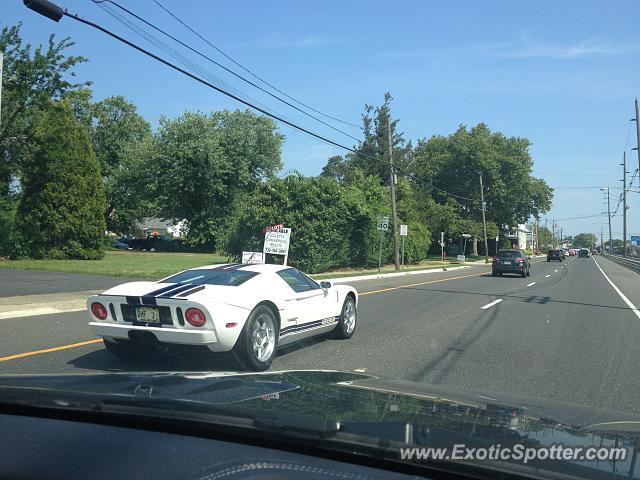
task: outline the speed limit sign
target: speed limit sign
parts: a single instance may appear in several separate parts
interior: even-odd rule
[[[379,223],[378,221],[377,229],[383,231],[388,231],[389,225],[389,216],[379,217]]]

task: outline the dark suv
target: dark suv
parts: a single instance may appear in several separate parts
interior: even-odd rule
[[[496,277],[505,273],[514,273],[518,274],[523,278],[530,275],[530,270],[531,266],[530,259],[523,251],[517,250],[499,250],[493,260],[492,267],[492,276]]]
[[[585,248],[583,248],[579,250],[578,255],[579,258],[589,258],[589,250]]]
[[[564,261],[564,252],[561,250],[557,249],[555,250],[549,250],[547,256],[547,262],[549,262],[552,260]]]

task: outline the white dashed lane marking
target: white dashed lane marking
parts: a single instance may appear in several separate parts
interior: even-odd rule
[[[481,309],[487,309],[503,301],[503,299],[498,299],[496,300],[491,302],[481,307]]]

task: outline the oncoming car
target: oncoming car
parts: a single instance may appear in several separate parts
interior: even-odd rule
[[[212,352],[233,352],[235,357],[249,370],[263,371],[269,368],[279,346],[332,331],[335,337],[345,339],[352,337],[356,327],[358,295],[356,289],[347,285],[333,285],[329,282],[317,282],[294,268],[278,265],[225,264],[201,267],[181,272],[157,282],[145,281],[125,283],[88,298],[87,304],[90,320],[89,326],[97,336],[102,337],[107,351],[119,357],[128,357],[140,350],[170,351],[173,346],[205,347]]]

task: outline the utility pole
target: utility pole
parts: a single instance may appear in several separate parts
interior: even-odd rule
[[[564,228],[560,227],[560,247],[562,247],[563,243],[563,229]]]
[[[552,239],[553,249],[556,249],[556,245],[555,228],[555,220],[552,220]]]
[[[610,198],[609,187],[607,187],[607,196],[608,216],[609,238],[609,251],[613,254],[612,237],[611,219],[611,215]]]
[[[487,232],[486,219],[485,206],[483,188],[483,179],[481,171],[479,174],[480,190],[481,196],[482,214],[484,237],[485,263],[489,263],[488,254],[488,245]]]
[[[395,176],[393,160],[393,148],[391,126],[390,112],[389,111],[388,120],[388,148],[390,179],[390,185],[392,209],[393,225],[394,264],[396,272],[400,269],[399,260],[399,255],[397,235],[398,224],[397,217],[396,197],[395,186]]]
[[[635,98],[635,118],[631,120],[636,122],[636,129],[637,145],[635,149],[633,150],[637,150],[638,158],[638,163],[639,173],[640,175],[640,123],[638,120],[640,117],[638,98]]]
[[[626,256],[627,250],[627,201],[626,194],[627,190],[626,181],[627,176],[626,163],[626,150],[623,154],[623,163],[621,164],[623,167],[623,179],[621,180],[623,183],[623,256]]]
[[[548,249],[548,229],[547,218],[545,218],[545,249]]]
[[[601,245],[601,254],[604,250],[603,235],[603,228],[601,225],[601,233],[600,238],[601,242],[600,247]]]
[[[535,229],[535,244],[534,252],[535,254],[539,254],[540,253],[539,242],[538,222],[539,222],[538,218],[536,218]]]

